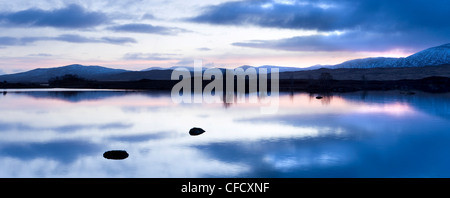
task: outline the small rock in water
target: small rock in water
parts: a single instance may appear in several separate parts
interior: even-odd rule
[[[200,135],[201,134],[205,132],[206,131],[200,128],[195,127],[191,129],[190,128],[189,134],[192,136]]]
[[[320,96],[317,96],[316,99],[322,99],[324,97]]]
[[[129,155],[126,151],[122,150],[112,150],[110,151],[106,151],[103,155],[104,158],[108,159],[119,160],[127,158]]]

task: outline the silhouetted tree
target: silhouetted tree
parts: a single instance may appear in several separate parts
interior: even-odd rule
[[[361,76],[361,80],[363,83],[363,88],[366,89],[367,87],[367,79],[365,75],[364,74]]]
[[[366,80],[367,82],[367,79],[365,75],[364,74],[361,76],[361,80],[365,82]]]
[[[327,72],[322,72],[319,77],[319,80],[324,81],[331,81],[333,78],[331,74]]]
[[[66,74],[66,75],[58,77],[51,78],[48,82],[50,86],[71,85],[76,84],[82,82],[86,82],[87,80],[76,75],[70,74]]]
[[[331,85],[333,78],[331,74],[327,72],[322,72],[319,77],[319,82],[322,89],[328,89],[332,86]]]

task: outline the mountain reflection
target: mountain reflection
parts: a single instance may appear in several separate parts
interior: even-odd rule
[[[132,127],[132,124],[121,123],[117,123],[95,124],[88,124],[82,125],[84,124],[76,125],[67,125],[52,127],[38,127],[29,125],[26,123],[18,122],[14,122],[6,123],[0,122],[0,132],[5,131],[47,131],[64,132],[62,133],[69,132],[74,132],[82,130],[87,130],[96,129],[100,130],[117,129],[127,129]]]
[[[38,99],[56,99],[69,102],[79,102],[93,100],[99,100],[112,97],[118,97],[134,93],[131,91],[94,91],[70,90],[66,90],[64,91],[24,91],[16,93],[18,94],[22,94]]]
[[[261,104],[233,103],[225,108],[222,103],[202,104],[175,104],[171,101],[170,93],[158,92],[76,90],[57,91],[9,91],[7,96],[2,98],[0,105],[3,115],[0,120],[0,177],[418,177],[450,177],[448,154],[450,150],[447,146],[450,141],[450,134],[446,133],[450,125],[450,99],[448,94],[430,94],[418,92],[414,95],[406,95],[395,92],[367,92],[320,94],[323,98],[316,99],[317,94],[297,93],[280,93],[278,113],[274,114],[260,114]],[[105,160],[102,155],[107,150],[126,150],[130,155],[127,159],[116,161]],[[192,127],[200,127],[208,132],[192,138],[188,132]]]

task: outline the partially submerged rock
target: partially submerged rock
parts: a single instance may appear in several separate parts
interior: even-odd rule
[[[206,131],[200,128],[195,127],[191,129],[190,128],[189,134],[192,136],[200,135],[201,134],[205,132]]]
[[[109,151],[106,151],[103,155],[103,157],[107,159],[120,160],[127,158],[129,155],[126,151],[122,150],[113,150]]]

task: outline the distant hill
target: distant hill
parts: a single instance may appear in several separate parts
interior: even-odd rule
[[[280,66],[266,65],[261,66],[257,67],[248,65],[243,65],[236,68],[241,68],[245,70],[249,68],[254,68],[256,69],[265,68],[269,71],[276,68],[280,71],[278,72],[296,71],[300,71],[305,70],[305,68],[287,67]],[[188,66],[185,67],[181,66],[173,66],[175,67],[165,68],[157,67],[153,67],[142,70],[140,71],[146,71],[165,70],[173,70],[177,68],[185,68],[189,70],[190,71],[194,71],[194,67]],[[203,70],[209,69],[206,67],[202,67],[202,71]],[[217,68],[223,70],[225,69],[223,68]]]
[[[127,70],[119,69],[114,69],[98,66],[86,66],[75,64],[61,67],[51,68],[40,68],[25,72],[15,74],[11,74],[5,75],[0,76],[0,81],[15,82],[23,82],[42,83],[46,83],[49,79],[62,76],[69,74],[76,75],[82,78],[89,79],[96,79],[100,77],[100,76],[116,74],[120,73],[127,72]]]
[[[429,48],[404,58],[390,58],[380,57],[350,60],[336,65],[317,65],[306,68],[284,67],[280,66],[266,65],[257,67],[246,65],[238,67],[244,69],[253,68],[257,69],[266,68],[269,72],[276,67],[279,70],[281,78],[293,78],[298,79],[302,78],[306,79],[317,78],[318,74],[325,72],[332,73],[335,79],[348,79],[359,80],[363,77],[373,80],[400,79],[418,79],[429,76],[441,76],[450,77],[450,43],[445,45]],[[70,74],[89,80],[106,81],[136,81],[144,79],[155,80],[170,80],[171,75],[173,70],[181,67],[179,66],[168,68],[154,67],[139,71],[132,71],[120,69],[114,69],[98,66],[85,66],[76,64],[61,67],[51,68],[40,68],[25,72],[14,74],[0,75],[0,82],[5,81],[15,83],[19,82],[34,83],[47,83],[49,79]],[[194,67],[183,67],[192,72]],[[223,72],[226,69],[220,68]],[[208,69],[204,66],[203,70]],[[371,71],[363,69],[371,69]]]
[[[431,66],[423,67],[388,67],[366,68],[337,68],[333,69],[327,68],[323,68],[314,70],[310,70],[293,72],[285,72],[280,74],[280,79],[319,79],[322,73],[329,73],[334,80],[355,80],[359,81],[364,80],[376,80],[380,81],[395,80],[406,80],[404,79],[416,80],[425,78],[433,76],[437,76],[450,78],[450,64],[448,65]]]
[[[158,70],[140,71],[129,71],[118,73],[110,74],[99,76],[94,80],[105,81],[135,81],[144,79],[159,80],[169,80],[171,79],[172,69],[166,69],[162,70]]]

